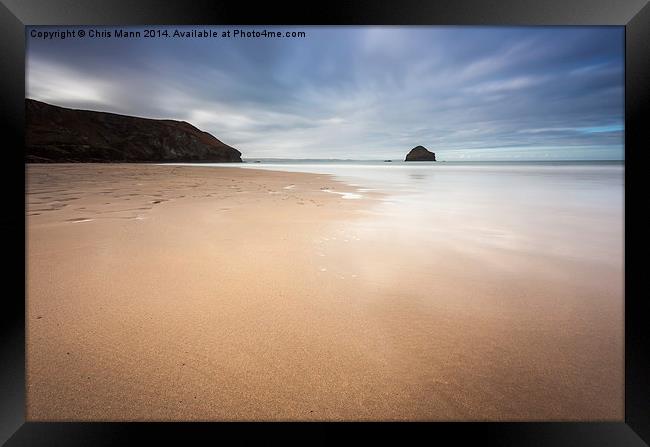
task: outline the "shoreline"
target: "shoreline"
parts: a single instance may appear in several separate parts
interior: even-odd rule
[[[353,194],[360,190],[326,175],[248,168],[239,170],[180,166],[104,164],[27,165],[27,419],[31,421],[96,420],[108,421],[239,420],[623,420],[623,303],[618,301],[620,272],[571,259],[549,258],[489,249],[482,258],[451,243],[436,243],[415,237],[398,239],[388,229],[370,230],[364,224],[374,222],[373,202],[383,196],[373,191],[353,200],[323,191]]]

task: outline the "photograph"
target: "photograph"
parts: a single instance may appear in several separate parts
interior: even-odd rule
[[[25,25],[25,418],[27,422],[334,421],[526,422],[625,422],[625,232],[626,30],[624,26],[135,25]]]

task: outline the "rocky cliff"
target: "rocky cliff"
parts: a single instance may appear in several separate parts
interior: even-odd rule
[[[241,153],[208,133],[200,130],[188,123],[181,121],[148,119],[110,113],[70,109],[51,105],[26,98],[26,162],[241,162]]]
[[[405,161],[436,161],[435,154],[422,146],[417,146],[411,150],[406,156]]]

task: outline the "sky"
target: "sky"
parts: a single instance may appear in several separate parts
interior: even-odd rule
[[[116,38],[115,27],[84,27],[87,36],[47,39],[31,36],[32,31],[78,30],[82,27],[31,27],[27,28],[26,97],[65,107],[186,121],[240,150],[245,158],[401,159],[413,146],[422,145],[435,152],[439,160],[624,160],[624,27],[172,27],[152,27],[169,31],[214,30],[305,31],[305,37],[257,38],[225,37],[209,38],[156,37]],[[88,37],[90,30],[111,32],[111,37]],[[120,28],[143,31],[144,27]]]

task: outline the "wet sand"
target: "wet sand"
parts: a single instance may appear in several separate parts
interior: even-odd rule
[[[456,241],[429,243],[414,235],[397,239],[391,231],[366,231],[363,223],[376,218],[372,211],[383,197],[376,194],[353,200],[356,189],[323,175],[241,169],[139,165],[28,165],[27,196],[27,419],[32,421],[103,420],[623,420],[623,306],[621,269],[585,260],[492,248],[488,251],[459,249]]]

